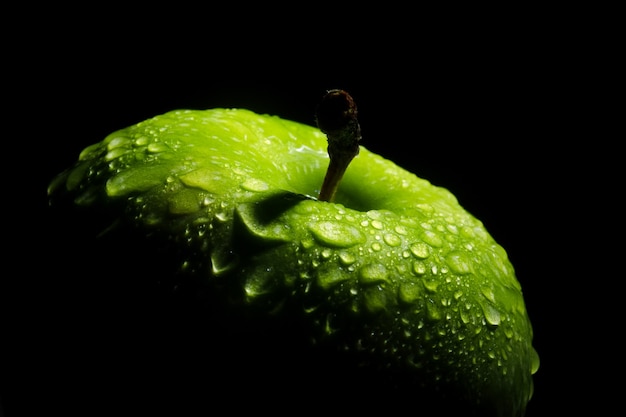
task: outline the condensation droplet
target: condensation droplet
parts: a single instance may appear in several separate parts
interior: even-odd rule
[[[363,284],[367,284],[378,283],[382,281],[387,281],[389,274],[387,268],[381,264],[375,263],[363,266],[359,271],[359,281]]]
[[[439,284],[439,282],[434,280],[426,280],[428,281],[424,281],[424,286],[428,291],[433,292],[433,293],[437,291]]]
[[[408,233],[406,227],[402,226],[396,226],[394,229],[396,232],[397,233],[401,235],[407,235]]]
[[[108,152],[107,153],[104,158],[105,161],[111,161],[120,157],[125,154],[129,152],[126,148],[115,148]]]
[[[261,192],[265,191],[269,189],[269,185],[265,182],[264,181],[253,178],[248,178],[248,179],[244,181],[241,185],[242,188],[248,191],[255,192]]]
[[[356,228],[348,224],[329,221],[321,221],[310,225],[309,228],[315,238],[322,244],[333,247],[350,247],[365,241],[364,235]]]
[[[388,245],[392,247],[396,247],[400,245],[402,241],[400,237],[394,234],[385,234],[383,237],[384,242]]]
[[[409,303],[413,302],[418,299],[422,297],[423,290],[421,286],[415,283],[406,283],[401,285],[400,284],[398,296],[400,300]]]
[[[493,303],[495,303],[495,295],[492,288],[488,287],[481,287],[481,292],[486,299]]]
[[[317,282],[320,287],[324,289],[327,289],[338,284],[339,283],[348,279],[349,279],[349,274],[345,273],[339,269],[328,269],[319,274],[317,278]]]
[[[451,251],[446,257],[446,262],[452,271],[460,275],[463,275],[471,273],[471,265],[470,261],[468,257],[464,252],[460,251]]]
[[[134,145],[137,146],[146,146],[149,140],[146,136],[139,136],[141,137],[137,137],[134,141]]]
[[[381,221],[377,220],[372,220],[371,222],[371,226],[376,229],[378,230],[382,230],[383,229],[383,225]]]
[[[356,257],[352,254],[348,252],[341,252],[339,255],[339,260],[341,264],[346,265],[344,266],[350,265],[356,262]]]
[[[423,240],[430,245],[436,247],[440,247],[443,245],[443,241],[439,235],[431,231],[426,230],[428,231],[425,231],[423,236]]]
[[[414,256],[420,259],[426,259],[429,255],[429,246],[422,242],[417,242],[417,243],[410,244],[409,249]]]
[[[490,303],[484,302],[480,303],[482,308],[485,319],[490,325],[497,326],[501,323],[501,313]]]
[[[470,316],[468,312],[468,311],[461,309],[459,313],[461,320],[464,324],[468,324],[470,321]]]
[[[426,304],[427,318],[433,321],[438,321],[442,319],[442,313],[440,309],[435,306],[435,304],[430,302]]]
[[[417,275],[424,275],[426,272],[426,266],[423,262],[419,261],[415,261],[413,264],[413,272]]]
[[[161,142],[153,142],[148,145],[147,150],[152,153],[157,153],[166,151],[170,148],[167,145]]]
[[[228,220],[228,216],[227,213],[223,212],[219,212],[215,214],[215,218],[221,222],[225,222]]]
[[[538,354],[534,347],[531,351],[531,374],[535,374],[538,370],[540,366],[540,359]]]

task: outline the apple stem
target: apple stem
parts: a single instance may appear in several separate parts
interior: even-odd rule
[[[317,107],[316,116],[316,121],[319,129],[326,134],[328,141],[329,164],[318,198],[321,201],[333,202],[340,183],[347,168],[352,160],[359,152],[359,142],[361,138],[361,132],[359,123],[357,119],[357,109],[354,100],[346,91],[338,89],[328,90]]]

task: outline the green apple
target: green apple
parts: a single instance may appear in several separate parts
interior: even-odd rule
[[[174,110],[112,133],[81,152],[77,163],[53,179],[48,189],[51,205],[66,204],[95,216],[105,213],[115,219],[117,227],[130,228],[170,249],[164,253],[176,262],[179,274],[198,280],[225,300],[223,308],[254,320],[289,320],[306,330],[307,342],[321,351],[334,351],[361,372],[366,369],[415,396],[406,400],[407,407],[419,409],[420,400],[440,404],[443,411],[449,403],[462,404],[465,414],[523,416],[533,393],[533,376],[540,362],[532,343],[533,332],[520,285],[505,250],[493,239],[482,223],[461,206],[454,195],[357,144],[334,184],[330,198],[319,198],[329,164],[332,130],[304,124],[244,109],[215,108],[206,110]],[[360,140],[357,123],[351,135]],[[356,112],[348,120],[356,122]]]

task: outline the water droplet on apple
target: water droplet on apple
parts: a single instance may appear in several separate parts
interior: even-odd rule
[[[219,212],[215,214],[215,217],[218,221],[223,222],[229,221],[228,220],[228,214],[225,212]]]
[[[340,263],[346,266],[350,265],[356,262],[356,257],[352,254],[348,252],[342,251],[339,255],[339,259]]]
[[[440,247],[443,245],[443,241],[439,235],[427,229],[424,233],[423,238],[424,242],[425,242],[431,246],[436,247]]]
[[[346,273],[339,269],[328,269],[318,275],[317,280],[318,285],[325,290],[326,290],[340,283],[349,279],[349,274]]]
[[[383,264],[374,263],[363,266],[359,271],[359,283],[366,285],[383,282],[388,279],[389,273],[387,269]]]
[[[170,148],[165,144],[161,142],[153,142],[148,145],[147,150],[152,153],[158,153],[166,151]]]
[[[269,189],[269,185],[265,182],[254,178],[248,178],[248,179],[244,181],[241,185],[242,188],[248,191],[255,192],[261,192],[266,191]]]
[[[402,226],[396,226],[394,229],[396,232],[397,233],[401,235],[407,235],[408,233],[406,227]]]
[[[494,305],[488,302],[480,302],[483,311],[484,317],[487,322],[488,323],[493,326],[498,326],[501,322],[501,316],[500,312],[496,309]]]
[[[471,273],[471,264],[467,254],[461,251],[451,251],[446,257],[446,262],[452,271],[460,275],[463,275]]]
[[[461,320],[464,324],[468,324],[470,321],[470,316],[468,311],[464,309],[460,309],[459,313]]]
[[[429,256],[430,252],[430,250],[429,246],[422,242],[417,242],[417,243],[410,244],[409,249],[414,256],[420,259],[425,259]]]
[[[386,292],[379,286],[375,286],[367,289],[363,294],[364,298],[363,299],[365,307],[368,311],[373,312],[377,312],[386,309],[388,303],[387,296]]]
[[[485,298],[491,302],[491,303],[495,303],[495,295],[492,288],[488,287],[481,287],[481,292]]]
[[[129,153],[129,150],[125,148],[116,148],[106,153],[105,158],[104,156],[105,161],[111,161],[116,159],[124,155],[125,154]]]
[[[437,292],[438,286],[439,286],[439,282],[435,280],[425,280],[424,283],[424,287],[429,291],[433,293]]]
[[[416,283],[411,282],[407,283],[400,284],[399,291],[399,299],[407,303],[411,303],[418,299],[422,297],[423,291],[423,287]]]
[[[540,366],[540,360],[539,356],[537,352],[534,348],[532,348],[531,353],[531,374],[535,374],[538,370]]]
[[[214,276],[219,276],[233,269],[237,264],[237,260],[230,255],[217,251],[212,253],[210,257],[211,263],[211,271]]]
[[[322,221],[312,224],[308,227],[315,239],[322,244],[332,247],[350,247],[365,241],[365,236],[355,227],[348,224],[330,221]]]
[[[383,228],[383,224],[381,221],[377,220],[372,220],[370,223],[372,227],[378,230],[382,230]]]
[[[425,274],[426,272],[426,266],[423,262],[419,261],[415,261],[413,264],[413,271],[416,275],[420,276]]]
[[[133,145],[139,147],[141,147],[147,145],[149,140],[146,136],[140,136],[136,138],[135,139]]]
[[[443,315],[440,309],[436,306],[432,300],[429,300],[429,301],[426,305],[427,318],[432,321],[438,321],[442,319]]]
[[[401,245],[402,241],[400,237],[394,234],[388,233],[383,236],[383,239],[386,244],[392,247],[396,247],[400,245]]]

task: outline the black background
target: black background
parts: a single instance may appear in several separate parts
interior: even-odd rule
[[[56,386],[65,369],[79,367],[66,352],[58,357],[68,364],[53,364],[56,353],[80,347],[68,342],[67,310],[77,315],[88,314],[80,289],[67,283],[56,286],[74,265],[63,236],[48,236],[46,187],[53,176],[70,165],[83,148],[117,129],[177,108],[241,107],[313,125],[315,106],[326,89],[345,88],[356,99],[363,135],[363,145],[426,179],[451,190],[465,208],[479,218],[507,252],[517,272],[535,331],[535,344],[542,362],[535,379],[536,392],[526,415],[530,417],[607,407],[613,391],[601,384],[615,345],[600,325],[608,316],[610,286],[598,271],[611,260],[599,258],[594,249],[606,242],[601,230],[612,227],[610,211],[602,222],[591,212],[618,204],[611,195],[598,193],[597,166],[610,166],[610,155],[604,157],[595,110],[600,104],[595,93],[603,88],[605,57],[582,20],[571,21],[565,11],[483,11],[447,10],[436,13],[417,11],[373,11],[371,19],[324,9],[305,18],[306,11],[285,10],[274,18],[264,17],[264,10],[211,12],[184,8],[130,13],[125,10],[81,10],[73,19],[69,10],[41,10],[18,30],[8,34],[5,67],[5,179],[4,204],[6,227],[3,282],[9,284],[3,291],[3,354],[1,404],[7,417],[27,414],[32,409],[44,409],[50,414],[66,406],[72,394]]]

